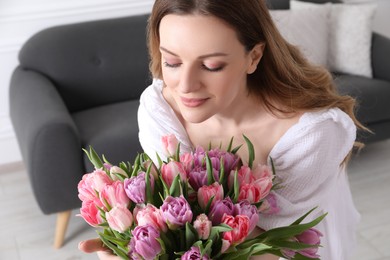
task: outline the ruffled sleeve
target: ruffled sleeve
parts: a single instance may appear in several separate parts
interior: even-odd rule
[[[138,111],[139,141],[144,151],[150,156],[154,162],[157,162],[156,152],[163,160],[164,158],[161,139],[163,135],[174,134],[181,143],[181,151],[186,152],[191,151],[191,144],[184,128],[176,116],[174,112],[165,100],[162,94],[163,82],[155,78],[152,83],[142,94],[140,100],[140,105]]]
[[[277,178],[281,183],[281,188],[274,191],[280,211],[275,215],[261,215],[259,223],[259,226],[265,230],[276,227],[290,224],[299,217],[314,207],[318,207],[317,214],[313,214],[307,220],[313,219],[319,215],[332,209],[328,207],[329,203],[330,194],[337,191],[340,187],[336,184],[339,174],[345,174],[341,166],[343,161],[353,146],[354,141],[356,137],[356,128],[353,122],[348,115],[338,109],[334,108],[329,110],[304,114],[296,125],[290,128],[274,147],[270,154],[275,164]]]

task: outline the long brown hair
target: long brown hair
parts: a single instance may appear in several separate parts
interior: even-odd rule
[[[221,1],[211,0],[156,0],[148,23],[148,43],[150,58],[150,69],[153,77],[162,79],[161,54],[159,48],[160,41],[159,34],[159,25],[163,17],[169,14],[177,14],[181,15],[192,14],[197,14],[213,16],[222,20],[235,29],[238,39],[249,53],[256,44],[265,43],[264,53],[256,71],[247,77],[249,93],[257,96],[272,113],[280,115],[293,113],[301,111],[310,111],[328,108],[338,107],[350,116],[358,128],[366,129],[356,118],[354,114],[355,100],[349,96],[342,96],[337,93],[331,74],[325,68],[311,64],[303,55],[298,48],[290,44],[281,36],[272,19],[264,0],[225,0]],[[273,104],[283,104],[283,106],[277,106]],[[357,142],[355,146],[360,146]]]

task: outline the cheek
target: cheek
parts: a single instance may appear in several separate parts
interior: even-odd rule
[[[179,81],[179,77],[178,73],[174,73],[173,71],[163,67],[162,70],[162,72],[163,80],[168,87],[172,87],[176,86]]]

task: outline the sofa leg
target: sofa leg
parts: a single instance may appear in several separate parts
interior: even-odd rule
[[[57,213],[57,220],[55,234],[54,244],[54,248],[58,249],[61,248],[64,242],[64,239],[65,235],[68,225],[71,214],[72,211],[70,210],[68,211],[66,211]]]

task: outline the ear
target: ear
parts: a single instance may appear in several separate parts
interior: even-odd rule
[[[260,43],[256,45],[255,45],[253,49],[249,52],[249,64],[247,72],[249,74],[251,74],[256,71],[258,65],[263,55],[265,47],[265,43]]]

